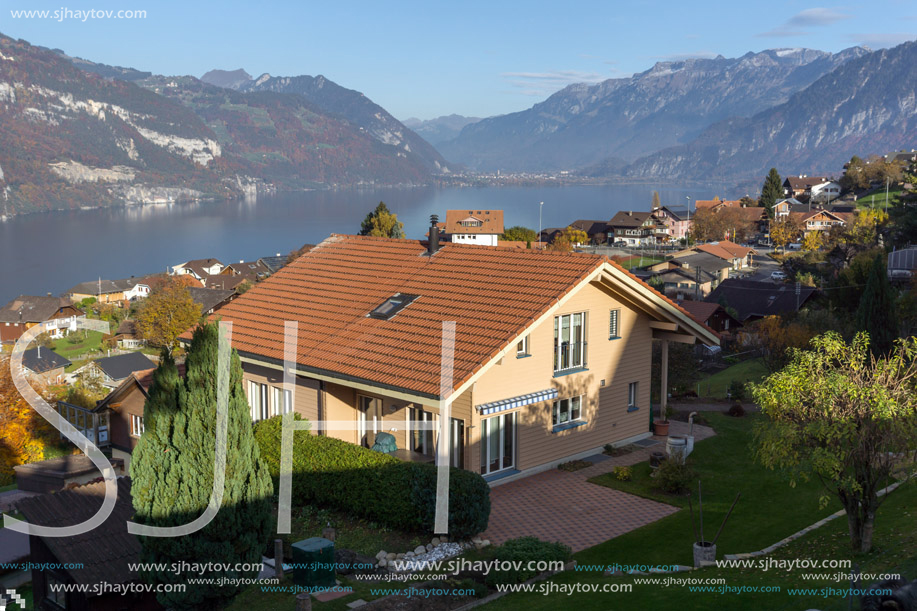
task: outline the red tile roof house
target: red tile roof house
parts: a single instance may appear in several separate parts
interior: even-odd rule
[[[672,302],[610,260],[596,255],[446,243],[433,252],[427,242],[335,234],[220,310],[220,320],[232,322],[232,345],[240,352],[253,420],[258,420],[293,409],[314,423],[312,431],[372,447],[376,432],[392,433],[404,458],[431,461],[438,434],[417,429],[415,422],[436,422],[445,403],[451,404],[450,463],[503,482],[601,451],[605,444],[638,440],[649,435],[651,350],[653,339],[718,345],[719,336]],[[297,321],[296,392],[292,404],[282,388],[285,321]],[[440,396],[443,321],[456,322],[452,393],[445,399]],[[320,421],[344,422],[333,430],[324,430]]]

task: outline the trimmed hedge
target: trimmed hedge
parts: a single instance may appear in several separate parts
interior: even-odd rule
[[[297,431],[294,435],[292,497],[293,503],[300,505],[312,504],[331,507],[398,529],[433,531],[435,514],[437,469],[433,465],[399,461],[394,457],[334,438]],[[490,510],[489,486],[479,474],[450,467],[450,493],[449,534],[453,539],[467,538],[487,530]],[[255,437],[261,448],[261,455],[275,481],[274,491],[279,494],[279,470],[281,447],[282,417],[278,416],[255,424]]]
[[[492,548],[490,555],[493,559],[519,567],[506,570],[493,570],[485,578],[486,583],[491,586],[521,583],[535,576],[539,571],[528,568],[529,563],[548,562],[558,561],[566,563],[572,558],[571,548],[559,542],[548,542],[540,540],[532,536],[526,536],[506,541],[504,544]]]

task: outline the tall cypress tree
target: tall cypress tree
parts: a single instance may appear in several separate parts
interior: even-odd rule
[[[770,169],[762,188],[760,204],[764,207],[769,218],[774,218],[774,213],[773,209],[776,202],[783,196],[783,186],[781,178],[775,167]]]
[[[898,336],[898,326],[894,309],[895,293],[888,279],[882,255],[877,255],[873,261],[873,265],[856,314],[856,321],[857,329],[867,331],[870,338],[870,349],[877,357],[886,355],[891,351]]]
[[[215,451],[218,344],[218,327],[214,323],[195,329],[186,364],[186,377],[182,380],[172,359],[165,354],[155,374],[144,412],[146,430],[133,454],[131,463],[132,493],[136,523],[164,527],[186,525],[202,514],[207,506],[213,489]],[[141,537],[143,563],[217,563],[230,565],[259,563],[271,533],[271,501],[273,485],[253,435],[249,409],[243,389],[241,364],[237,353],[232,351],[230,372],[225,482],[221,508],[209,525],[194,533],[178,537]],[[182,592],[160,593],[157,598],[164,607],[178,610],[220,608],[242,589],[236,586],[191,584]],[[255,578],[258,572],[226,570],[202,574],[193,570],[177,571],[141,571],[141,577],[148,583],[188,584],[188,578],[232,579]]]

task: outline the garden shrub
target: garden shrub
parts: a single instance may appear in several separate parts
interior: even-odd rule
[[[729,416],[736,417],[744,417],[746,413],[741,403],[735,402],[729,409],[727,413]]]
[[[745,398],[746,388],[745,383],[738,380],[733,380],[730,384],[728,388],[728,396],[737,401],[741,401]]]
[[[292,501],[296,505],[313,504],[336,508],[396,529],[432,531],[434,526],[437,471],[434,465],[404,462],[391,456],[331,437],[295,432],[294,436],[293,457]],[[449,493],[450,497],[449,536],[455,539],[467,538],[486,530],[490,511],[489,486],[479,474],[451,467]],[[279,492],[279,473],[281,446],[281,416],[259,422],[255,427],[255,437],[261,448],[261,455],[275,481],[275,494]]]
[[[629,466],[616,466],[612,471],[613,475],[620,481],[630,481],[632,478],[632,468]]]
[[[684,494],[690,491],[697,477],[696,473],[687,463],[683,464],[675,460],[665,460],[658,467],[655,475],[654,486],[664,492],[671,494]]]
[[[572,555],[572,550],[567,546],[559,542],[549,543],[532,536],[528,536],[509,540],[503,544],[494,548],[491,553],[493,559],[501,562],[510,562],[521,568],[506,570],[492,570],[486,577],[486,583],[490,586],[521,583],[533,577],[540,571],[528,568],[529,562],[546,562],[558,561],[565,562],[569,561]]]

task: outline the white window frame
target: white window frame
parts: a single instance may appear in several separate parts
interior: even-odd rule
[[[486,418],[481,421],[481,449],[480,453],[481,463],[480,467],[482,475],[487,476],[503,471],[516,468],[516,462],[515,458],[518,453],[518,436],[516,426],[516,412],[509,412]],[[498,443],[499,461],[499,467],[491,471],[491,462],[489,436],[488,432],[492,429],[492,424],[499,420],[501,421]],[[511,436],[512,446],[510,456],[506,458],[506,431],[509,426],[511,430]]]
[[[586,355],[588,331],[587,322],[587,313],[584,311],[554,316],[554,374],[570,370],[585,369],[587,361]],[[563,323],[565,319],[569,320],[568,327],[571,341],[567,342],[566,360],[564,352],[564,342],[562,338]],[[574,325],[576,317],[580,317],[581,336],[578,342],[572,341]],[[574,358],[576,352],[574,348],[579,345],[579,359]]]
[[[433,456],[436,450],[436,434],[438,419],[438,415],[420,408],[412,408],[408,410],[407,432],[408,446],[408,450],[422,454],[426,456]],[[430,422],[434,423],[434,430],[425,430],[413,426],[413,422]],[[419,439],[414,436],[419,433]]]
[[[552,426],[559,426],[575,422],[579,422],[583,421],[583,395],[578,395],[570,398],[555,400],[552,407]],[[566,413],[566,419],[561,419]]]
[[[145,431],[145,425],[143,416],[135,414],[131,414],[131,437],[140,438]]]
[[[639,382],[631,382],[628,386],[628,407],[638,407],[637,403],[639,398]]]
[[[248,397],[251,417],[253,422],[258,422],[262,420],[270,418],[268,389],[267,385],[255,381],[249,380],[248,389]]]
[[[621,310],[620,308],[610,309],[609,320],[609,340],[619,339],[621,338],[620,331],[620,316]]]
[[[517,357],[524,356],[530,356],[529,345],[530,337],[527,333],[517,344]]]

